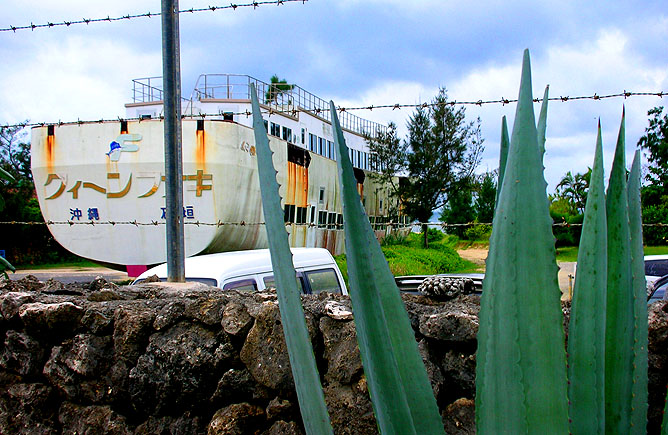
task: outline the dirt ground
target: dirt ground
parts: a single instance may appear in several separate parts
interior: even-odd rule
[[[570,299],[570,295],[574,281],[573,281],[575,273],[575,262],[557,262],[560,269],[558,275],[559,286],[562,293],[562,300]],[[479,248],[457,249],[458,254],[464,259],[472,262],[475,264],[483,266],[483,272],[484,270],[485,261],[488,255],[488,250]]]

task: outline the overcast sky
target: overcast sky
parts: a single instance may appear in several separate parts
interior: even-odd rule
[[[503,2],[497,1],[456,2],[444,0],[310,0],[306,2],[180,15],[183,95],[188,97],[200,73],[245,73],[266,82],[274,74],[340,106],[411,104],[430,100],[444,86],[451,100],[492,100],[517,97],[523,48],[531,50],[534,96],[541,97],[546,84],[550,85],[550,96],[601,95],[628,92],[668,92],[668,6],[664,0],[636,2],[616,1]],[[124,104],[130,102],[132,78],[162,75],[160,18],[140,18],[125,21],[0,33],[0,102],[0,123],[87,120],[124,116]],[[545,165],[549,193],[566,171],[583,172],[592,164],[598,118],[602,124],[606,168],[611,161],[624,103],[626,107],[627,166],[648,123],[647,110],[668,103],[668,99],[654,96],[549,103]],[[0,28],[160,11],[160,1],[4,0],[0,3]],[[511,128],[516,104],[467,107],[467,119],[481,118],[486,149],[480,171],[497,169],[501,116],[507,115]],[[375,110],[356,114],[384,123],[395,120],[403,137],[411,110]],[[228,4],[207,0],[181,0],[180,9]]]

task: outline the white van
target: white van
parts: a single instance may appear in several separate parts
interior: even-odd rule
[[[193,282],[199,282],[226,290],[255,291],[261,291],[275,286],[270,254],[268,248],[258,250],[236,251],[190,257],[185,259],[185,271],[186,281]],[[339,294],[348,294],[342,275],[333,257],[325,248],[291,248],[293,256],[293,261],[302,293],[307,294],[316,294],[324,291]],[[167,265],[165,263],[148,270],[140,275],[132,284],[139,284],[152,275],[157,275],[161,281],[167,281]]]

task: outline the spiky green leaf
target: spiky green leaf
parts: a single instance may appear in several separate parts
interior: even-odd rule
[[[0,178],[4,179],[8,181],[15,181],[14,177],[9,173],[2,168],[0,168]]]
[[[549,85],[547,85],[545,89],[540,112],[537,128],[538,142],[540,152],[541,160],[545,153],[546,134],[547,118],[547,111],[549,99]]]
[[[645,433],[647,425],[648,391],[648,329],[647,300],[642,229],[641,202],[641,192],[640,152],[638,149],[635,154],[628,180],[628,197],[632,279],[634,304],[633,378],[632,385],[631,420],[632,431],[639,433]]]
[[[499,172],[497,186],[496,199],[497,205],[504,177],[508,154],[509,145],[510,143],[509,139],[507,123],[505,114],[502,118],[501,136],[500,145],[500,151]]]
[[[272,154],[254,86],[251,82],[251,94],[253,114],[253,126],[255,136],[262,202],[272,263],[277,289],[282,324],[302,417],[307,434],[320,434],[333,433],[307,328],[300,298],[300,293],[284,223],[284,215],[280,203],[279,186],[276,180],[276,173],[272,160]]]
[[[381,433],[403,433],[432,434],[443,433],[443,425],[406,310],[393,277],[361,203],[347,148],[334,104],[330,101],[330,107],[336,147],[340,189],[342,193],[346,250],[350,289],[359,346],[371,397]]]
[[[9,262],[4,257],[0,256],[0,271],[3,271],[10,270],[13,272],[15,272],[15,267]]]
[[[572,434],[603,434],[605,429],[604,398],[605,313],[607,272],[607,228],[605,208],[605,194],[601,131],[599,122],[595,155],[585,211],[584,220],[577,261],[578,271],[575,282],[569,328],[568,357],[569,364],[568,373],[569,378],[570,428]]]
[[[608,281],[605,348],[605,405],[606,433],[628,433],[630,428],[630,420],[633,367],[634,302],[631,269],[631,254],[625,160],[625,123],[623,114],[606,197],[606,206],[608,229]]]
[[[666,402],[664,406],[663,416],[663,420],[661,430],[661,435],[668,435],[668,394],[667,392]]]
[[[539,152],[531,86],[529,52],[525,50],[519,97],[503,184],[495,215],[481,305],[476,376],[476,417],[478,434],[513,433],[568,433],[567,385],[564,340],[555,251],[547,202],[545,181]]]

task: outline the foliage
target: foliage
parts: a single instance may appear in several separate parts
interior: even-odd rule
[[[330,108],[339,176],[339,186],[342,193],[348,273],[358,342],[368,387],[379,429],[383,433],[444,433],[443,426],[431,385],[419,352],[412,327],[392,274],[384,257],[374,232],[361,204],[356,182],[334,103],[330,101]]]
[[[399,196],[399,176],[405,170],[407,163],[407,142],[401,140],[397,135],[397,129],[396,124],[390,122],[386,131],[378,131],[375,136],[365,135],[365,139],[369,148],[370,152],[373,156],[371,160],[371,171],[368,176],[373,180],[382,185],[390,186],[390,195],[396,198]]]
[[[569,204],[571,214],[580,214],[584,213],[584,209],[587,197],[587,191],[589,187],[592,169],[588,167],[588,171],[584,174],[580,173],[573,174],[570,170],[564,175],[556,187],[556,197],[565,201]]]
[[[464,232],[464,237],[466,240],[477,241],[488,241],[491,235],[492,228],[490,224],[480,223],[476,222],[473,222],[473,225],[467,228]]]
[[[553,239],[545,191],[545,183],[534,114],[528,51],[525,50],[520,90],[504,178],[515,182],[503,184],[494,218],[494,223],[481,302],[476,371],[476,414],[477,432],[481,434],[512,433],[568,433],[568,412],[565,344]]]
[[[649,121],[649,125],[645,131],[645,135],[639,139],[638,146],[646,151],[646,157],[649,164],[647,168],[648,171],[645,177],[646,181],[654,186],[660,187],[664,195],[668,193],[668,113],[661,117],[664,107],[656,107],[648,111],[648,116],[652,117]]]
[[[645,179],[646,184],[642,189],[642,207],[643,223],[647,224],[658,223],[668,224],[668,114],[661,116],[663,112],[663,107],[656,107],[647,112],[650,117],[649,124],[645,131],[645,135],[638,141],[638,147],[644,150],[648,163]],[[644,226],[644,242],[649,245],[664,244],[668,241],[668,227],[656,227]]]
[[[411,117],[408,126],[409,133],[407,141],[409,149],[407,169],[408,177],[400,190],[405,213],[421,222],[427,222],[435,210],[444,206],[449,198],[462,186],[463,180],[470,180],[481,158],[481,154],[484,149],[480,131],[480,119],[469,123],[465,122],[465,107],[456,108],[447,102],[446,89],[441,89],[428,109],[419,107]]]
[[[260,182],[263,211],[265,219],[272,264],[275,276],[281,319],[292,371],[305,429],[308,434],[322,434],[333,433],[309,335],[300,298],[299,286],[295,278],[296,274],[283,218],[283,213],[275,169],[272,160],[272,155],[254,84],[250,84],[253,115],[253,126],[257,151],[258,171]]]
[[[293,89],[294,85],[290,84],[289,85],[285,79],[279,79],[278,75],[273,75],[270,79],[270,84],[268,89],[265,94],[265,104],[269,104],[273,102],[278,102],[278,96],[284,93],[287,93]]]
[[[26,133],[16,127],[0,127],[0,167],[12,176],[14,180],[2,182],[4,187],[0,191],[0,221],[37,222],[44,222],[35,193],[30,164],[30,145],[27,141]],[[16,266],[25,266],[37,264],[73,260],[79,258],[64,249],[53,239],[46,225],[13,225],[10,232],[4,230],[0,248],[5,250],[8,260]]]
[[[496,199],[497,186],[496,181],[496,175],[492,172],[486,172],[479,177],[477,185],[476,194],[474,202],[474,210],[476,214],[477,221],[483,223],[491,223],[493,219]]]

